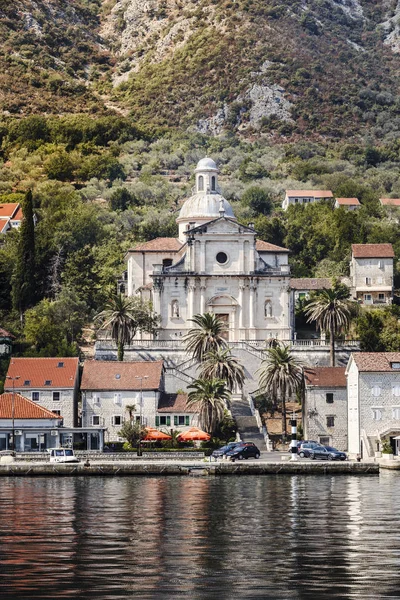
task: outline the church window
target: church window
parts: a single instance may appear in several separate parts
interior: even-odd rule
[[[179,318],[180,315],[179,310],[179,305],[178,300],[173,300],[171,304],[171,317],[174,318]]]
[[[226,253],[224,252],[218,252],[216,256],[216,259],[218,263],[222,265],[227,263],[228,259],[228,257]]]
[[[204,189],[204,178],[201,174],[198,178],[198,189],[199,191],[203,191]]]
[[[215,176],[212,176],[211,181],[211,187],[212,191],[215,191],[216,189],[216,180]]]

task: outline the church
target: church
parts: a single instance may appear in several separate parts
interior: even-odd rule
[[[156,313],[161,316],[157,340],[170,340],[182,338],[193,325],[191,320],[194,315],[209,312],[214,313],[227,324],[226,337],[229,342],[245,340],[292,339],[292,331],[290,309],[290,270],[287,249],[257,239],[257,234],[252,223],[245,225],[238,222],[229,203],[221,194],[218,184],[218,168],[212,159],[207,157],[200,160],[195,170],[195,185],[192,196],[185,201],[177,219],[179,230],[178,238],[158,238],[139,245],[127,252],[127,296],[139,295],[144,300],[150,300]]]

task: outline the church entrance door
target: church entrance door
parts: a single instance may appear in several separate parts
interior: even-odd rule
[[[216,315],[220,320],[224,322],[226,328],[221,335],[226,341],[229,341],[229,314],[227,314],[221,313],[223,314],[218,314]]]

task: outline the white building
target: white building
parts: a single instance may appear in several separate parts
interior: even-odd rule
[[[335,209],[343,207],[350,211],[353,211],[358,209],[361,208],[361,204],[357,198],[336,198],[334,206]]]
[[[340,450],[347,451],[348,422],[347,393],[345,371],[344,367],[311,367],[304,370],[305,386],[303,409],[304,439],[314,440],[322,444],[333,446]]]
[[[351,455],[362,454],[364,458],[372,457],[376,451],[380,451],[383,439],[390,439],[395,454],[400,455],[400,352],[393,353],[356,353],[352,354],[346,369],[348,393],[348,450]]]
[[[384,304],[391,303],[393,298],[393,266],[394,252],[391,244],[386,243],[382,244],[352,244],[352,256],[350,266],[350,275],[353,298],[363,304]]]
[[[0,205],[0,234],[3,234],[12,229],[20,227],[23,217],[21,205],[18,203],[4,203]]]
[[[63,417],[63,425],[70,428],[77,426],[78,393],[79,389],[79,358],[21,358],[12,358],[8,370],[4,387],[5,391],[15,391],[37,403],[48,410]]]
[[[332,191],[326,190],[286,190],[284,199],[282,203],[282,208],[286,211],[291,205],[295,205],[313,203],[322,200],[332,200],[333,196]]]
[[[218,170],[212,158],[204,158],[198,164],[196,170],[196,183],[193,195],[183,204],[177,220],[179,227],[179,238],[158,238],[129,251],[126,256],[128,277],[127,285],[128,295],[140,294],[142,298],[152,300],[155,311],[162,317],[157,339],[168,340],[183,336],[192,325],[190,319],[198,313],[213,312],[228,324],[228,340],[260,339],[264,340],[270,338],[291,339],[290,306],[288,250],[263,241],[258,241],[252,224],[247,226],[238,223],[231,207],[220,193],[218,185]]]

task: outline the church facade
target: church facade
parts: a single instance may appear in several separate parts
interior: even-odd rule
[[[283,340],[292,339],[290,296],[290,268],[288,262],[288,250],[257,239],[253,224],[245,225],[238,223],[231,206],[221,194],[218,185],[218,170],[214,161],[208,157],[200,160],[195,171],[196,181],[193,195],[184,202],[177,219],[179,238],[158,238],[138,246],[127,253],[127,294],[131,296],[139,294],[144,300],[151,300],[156,313],[160,315],[160,324],[156,339],[163,340],[180,339],[194,324],[190,321],[195,314],[211,312],[219,316],[227,325],[226,337],[229,341],[278,339]]]

